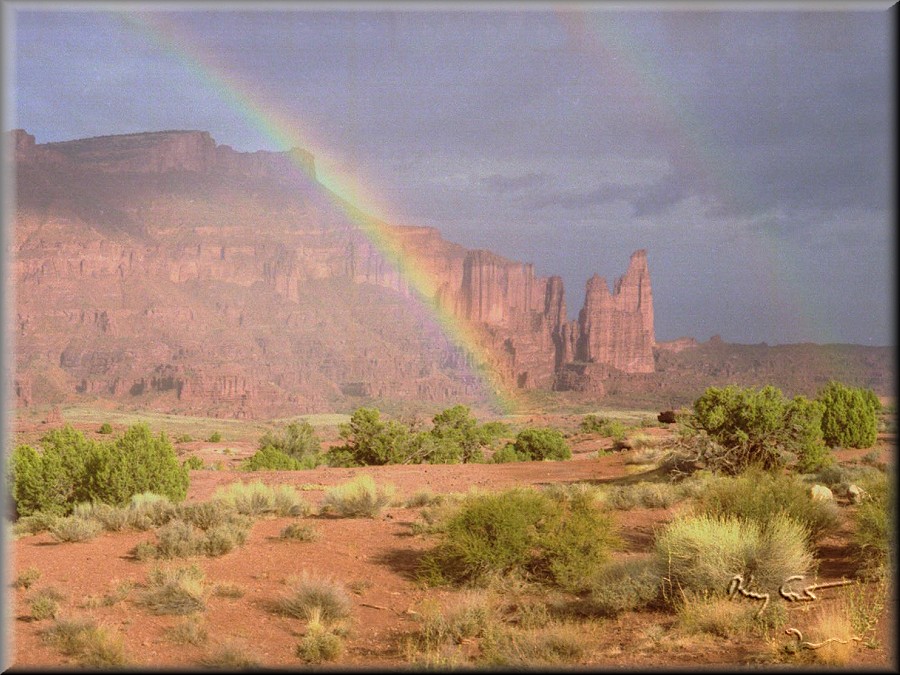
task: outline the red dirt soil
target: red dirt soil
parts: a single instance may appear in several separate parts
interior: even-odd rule
[[[153,540],[152,532],[105,532],[87,542],[58,544],[46,533],[23,537],[11,543],[14,565],[10,579],[31,566],[40,569],[40,578],[29,590],[9,588],[12,665],[17,668],[71,667],[74,662],[41,640],[40,633],[51,621],[32,621],[27,600],[40,588],[53,587],[65,593],[60,616],[92,618],[123,638],[131,663],[140,668],[199,666],[204,656],[225,643],[242,647],[264,666],[290,668],[306,665],[294,652],[306,622],[272,613],[269,605],[285,591],[284,580],[306,572],[339,580],[353,590],[352,627],[338,666],[408,667],[401,646],[402,636],[417,630],[417,609],[426,597],[443,605],[461,591],[425,588],[414,579],[417,561],[434,540],[411,532],[419,510],[394,505],[376,519],[273,518],[256,521],[245,545],[221,557],[180,560],[177,565],[198,564],[210,584],[230,582],[245,590],[241,599],[211,596],[201,617],[210,637],[204,646],[174,644],[164,630],[182,622],[182,617],[152,615],[135,601],[153,563],[136,561],[129,553],[138,542]],[[627,452],[597,457],[596,450],[608,442],[575,439],[572,461],[535,463],[367,467],[356,469],[322,468],[308,471],[243,473],[204,470],[192,471],[188,502],[208,499],[216,488],[238,480],[297,486],[314,507],[321,499],[324,486],[333,486],[361,474],[371,474],[378,485],[394,484],[399,502],[421,491],[440,493],[466,492],[470,489],[497,490],[513,486],[605,481],[634,473],[625,463]],[[707,635],[685,639],[666,635],[674,620],[673,613],[639,612],[603,620],[602,640],[581,665],[596,667],[646,667],[763,664],[771,650],[758,636],[731,640]],[[653,529],[671,519],[682,505],[667,509],[638,509],[612,512],[622,531],[625,550],[616,555],[645,555],[652,549]],[[854,575],[858,565],[848,541],[853,506],[841,505],[844,529],[821,544],[820,583]],[[878,648],[855,647],[850,666],[892,667],[894,657],[892,621],[886,610],[878,624]],[[80,606],[88,595],[101,595],[127,579],[136,585],[127,600],[108,607],[87,608]],[[284,541],[277,537],[286,524],[299,521],[311,524],[321,536],[314,542]],[[842,589],[820,591],[821,602],[833,602]],[[810,606],[790,609],[800,624]],[[855,459],[855,451],[845,451],[842,460]],[[882,457],[894,454],[885,446]]]

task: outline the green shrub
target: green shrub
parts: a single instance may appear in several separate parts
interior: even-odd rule
[[[298,578],[288,579],[289,590],[276,601],[275,609],[280,613],[307,620],[315,618],[327,624],[349,617],[351,610],[351,601],[343,585],[335,581],[305,574]]]
[[[491,463],[507,463],[527,461],[530,459],[526,456],[522,455],[518,453],[512,443],[509,443],[494,453],[491,459]]]
[[[867,448],[874,446],[877,436],[878,414],[881,408],[880,402],[872,390],[849,387],[832,380],[819,394],[817,398],[824,406],[824,410],[821,423],[825,442],[831,447],[846,447]]]
[[[313,427],[306,421],[301,422],[293,421],[286,426],[282,432],[268,432],[259,439],[258,449],[261,451],[267,448],[271,448],[297,461],[307,468],[312,468],[320,461],[321,445]]]
[[[486,428],[479,425],[468,407],[463,405],[456,405],[441,412],[433,418],[433,426],[429,433],[430,437],[435,441],[434,446],[446,449],[442,456],[423,460],[432,463],[450,463],[461,462],[465,463],[483,460],[482,446],[489,444],[501,430],[495,427]]]
[[[98,429],[97,433],[106,435],[113,433],[113,428],[108,422],[104,422]]]
[[[519,572],[569,588],[577,587],[607,557],[609,549],[617,542],[610,519],[596,507],[593,499],[583,496],[576,496],[568,500],[556,499],[531,489],[519,488],[500,493],[468,495],[456,513],[449,518],[442,528],[440,543],[423,557],[422,575],[433,583],[456,582],[479,582],[492,575]]]
[[[582,420],[579,428],[582,433],[590,433],[612,438],[615,441],[620,441],[625,438],[626,429],[625,425],[621,422],[617,420],[612,420],[593,414],[588,414]]]
[[[199,456],[192,455],[185,460],[182,465],[185,469],[190,470],[201,470],[204,466],[203,461]]]
[[[163,433],[155,437],[146,425],[134,425],[111,444],[96,445],[85,463],[86,498],[78,501],[99,501],[114,505],[124,505],[134,495],[145,492],[151,492],[165,496],[176,502],[185,499],[189,482],[188,471],[180,465],[171,444]]]
[[[571,451],[562,433],[556,429],[546,428],[523,429],[516,437],[513,447],[517,455],[526,457],[530,460],[538,461],[547,460],[562,460],[571,458]]]
[[[319,622],[310,622],[304,636],[297,645],[296,654],[309,663],[318,664],[335,660],[340,657],[343,652],[344,646],[342,639]]]
[[[284,471],[293,470],[300,470],[306,468],[300,461],[279,450],[273,446],[265,446],[241,464],[241,469],[247,471],[272,470]]]
[[[376,409],[363,407],[354,412],[349,423],[339,425],[339,435],[346,443],[329,451],[329,464],[334,466],[334,458],[349,459],[356,466],[382,465],[402,462],[415,453],[416,436],[406,425],[394,420],[386,422],[380,419],[380,412]]]
[[[782,512],[802,525],[808,531],[810,543],[815,542],[835,530],[839,522],[837,508],[833,502],[813,500],[806,485],[794,476],[753,470],[737,477],[720,477],[709,480],[696,498],[695,513],[714,517],[735,517],[754,522],[765,528]]]
[[[175,443],[178,444],[191,442],[194,440],[190,434],[185,433],[180,435],[175,438]]]
[[[221,442],[222,438],[220,432],[214,430],[208,438],[207,441],[211,443],[217,443]]]
[[[664,581],[663,588],[670,600],[676,598],[680,591],[725,594],[734,575],[741,574],[747,579],[754,577],[752,591],[775,593],[786,577],[800,574],[805,575],[812,564],[812,557],[807,545],[808,533],[804,527],[781,513],[773,518],[765,530],[756,522],[733,517],[719,518],[703,515],[678,518],[661,531],[655,540],[655,554]]]
[[[786,460],[785,453],[792,453],[798,456],[802,465],[817,466],[829,461],[821,440],[818,421],[821,408],[817,404],[799,396],[792,401],[787,400],[777,388],[769,386],[757,390],[730,385],[724,388],[710,387],[694,402],[693,413],[686,426],[687,430],[704,431],[712,441],[722,447],[717,454],[706,458],[711,467],[729,473],[736,474],[752,466],[773,469],[783,466]]]
[[[589,601],[592,608],[603,616],[616,616],[622,612],[638,610],[648,606],[659,597],[661,581],[658,566],[654,559],[643,559],[609,563],[601,568],[599,572],[590,579],[590,592]]]
[[[383,508],[389,504],[394,494],[393,486],[377,486],[370,475],[364,474],[336,487],[327,490],[321,505],[321,512],[345,518],[361,517],[374,518],[378,516]]]

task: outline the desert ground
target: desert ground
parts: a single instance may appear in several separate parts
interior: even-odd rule
[[[816,602],[785,603],[785,621],[764,635],[756,631],[726,635],[685,629],[671,610],[654,608],[607,617],[580,614],[578,596],[521,585],[483,589],[425,586],[416,574],[422,554],[434,545],[434,535],[421,530],[423,507],[406,504],[416,494],[449,495],[514,487],[584,484],[610,486],[659,479],[653,465],[631,464],[632,450],[611,451],[612,440],[577,431],[577,416],[555,416],[534,420],[566,430],[573,455],[571,460],[498,464],[421,465],[250,472],[238,471],[238,463],[255,452],[258,427],[234,424],[219,442],[196,440],[175,445],[181,459],[194,454],[202,459],[206,468],[191,471],[187,503],[207,501],[217,488],[237,481],[294,486],[313,509],[303,517],[262,517],[255,522],[244,545],[219,557],[195,557],[166,563],[199,566],[209,589],[205,609],[190,616],[154,615],[137,601],[155,561],[139,561],[132,552],[137,544],[154,539],[153,531],[102,532],[86,542],[58,543],[46,532],[16,537],[9,542],[10,580],[35,567],[40,576],[27,588],[8,583],[9,664],[16,669],[78,666],[77,660],[43,638],[51,620],[34,620],[28,602],[41,588],[59,590],[59,617],[90,619],[121,645],[130,667],[147,668],[239,667],[252,664],[278,668],[315,667],[297,655],[297,644],[309,630],[305,620],[273,612],[273,602],[284,593],[288,580],[306,574],[343,583],[352,603],[343,634],[341,655],[323,667],[417,668],[423,666],[483,666],[479,637],[463,637],[433,653],[424,653],[411,638],[422,633],[424,617],[490,595],[497,600],[497,621],[529,603],[544,603],[549,610],[548,625],[563,633],[579,633],[577,648],[566,654],[554,651],[508,657],[507,666],[629,668],[724,666],[817,665],[817,651],[792,648],[797,638],[784,632],[787,627],[806,632],[818,613],[852,596],[871,613],[869,634],[849,645],[848,667],[894,667],[894,587],[858,576],[862,563],[851,539],[856,505],[837,497],[840,527],[816,546],[818,584],[853,579],[855,584],[819,590]],[[342,518],[316,514],[326,490],[362,474],[370,475],[378,485],[394,485],[395,497],[377,518]],[[622,542],[613,559],[650,557],[656,531],[690,506],[687,499],[664,508],[611,509]],[[880,432],[874,462],[894,467],[895,436]],[[34,440],[54,424],[20,418],[16,441]],[[314,541],[293,541],[278,536],[292,521],[307,524],[318,534]],[[858,465],[871,451],[849,449],[836,452],[841,466]],[[189,623],[203,635],[191,641],[174,639],[173,632]],[[674,427],[660,425],[640,430],[656,440],[675,434]],[[335,442],[334,426],[322,428],[325,445]],[[97,424],[74,421],[72,425],[91,435]]]

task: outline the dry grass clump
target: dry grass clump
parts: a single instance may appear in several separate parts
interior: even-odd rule
[[[162,559],[182,558],[203,555],[211,557],[221,556],[244,544],[247,538],[251,521],[232,512],[230,520],[215,525],[205,531],[187,522],[177,519],[171,521],[157,531],[157,543],[143,542],[134,548],[134,555],[141,560],[157,558]]]
[[[260,667],[259,659],[243,645],[236,643],[230,642],[225,644],[220,645],[206,655],[201,661],[201,665],[208,668],[214,668],[235,670],[242,669]]]
[[[661,589],[661,581],[658,562],[651,558],[645,559],[618,561],[607,564],[591,579],[589,602],[591,608],[603,616],[615,616],[627,611],[634,611],[648,606],[659,598]]]
[[[15,588],[28,589],[40,578],[41,574],[40,570],[34,566],[30,566],[18,574],[13,584]]]
[[[154,614],[163,614],[184,615],[205,610],[208,591],[204,583],[204,572],[195,565],[182,567],[155,568],[149,573],[147,587],[138,602]]]
[[[198,646],[206,643],[208,638],[208,632],[201,619],[196,616],[191,616],[172,626],[166,629],[165,632],[167,639],[176,644],[189,644]]]
[[[278,537],[282,539],[306,542],[315,541],[320,535],[312,525],[304,523],[291,523],[283,528]]]
[[[37,534],[49,530],[59,518],[59,516],[42,512],[37,512],[18,519],[13,526],[13,534],[16,538],[29,535]]]
[[[416,508],[434,506],[439,505],[445,501],[444,495],[430,493],[432,492],[426,490],[418,492],[410,497],[405,503],[406,508]]]
[[[98,668],[114,668],[128,665],[129,661],[125,651],[124,644],[120,636],[110,634],[107,630],[88,619],[56,619],[53,624],[42,632],[42,639],[59,649],[64,655],[75,658],[79,666]]]
[[[342,637],[326,622],[322,620],[320,608],[315,608],[311,614],[307,624],[306,633],[297,645],[296,654],[306,662],[316,664],[333,661],[340,657],[344,650],[344,643]]]
[[[193,504],[183,504],[178,507],[177,515],[179,519],[203,530],[208,530],[231,521],[237,512],[233,504],[221,499],[212,499],[207,501]]]
[[[321,505],[321,512],[339,517],[348,518],[360,517],[375,518],[380,514],[383,508],[391,503],[395,490],[393,485],[377,486],[371,476],[367,474],[363,474],[343,484],[327,490]]]
[[[93,595],[86,596],[81,602],[81,606],[87,608],[109,607],[125,600],[130,595],[135,585],[130,581],[127,580],[123,581],[115,580],[110,584],[113,586],[112,590],[106,592],[103,596]]]
[[[803,526],[783,515],[776,515],[765,530],[756,522],[732,517],[722,518],[701,515],[681,517],[675,520],[658,534],[655,544],[655,554],[663,579],[663,590],[671,600],[677,590],[726,594],[732,576],[740,573],[747,579],[753,574],[753,591],[775,593],[785,578],[798,574],[806,574],[814,561],[807,546],[808,532]]]
[[[778,514],[785,514],[806,528],[810,542],[814,542],[835,529],[838,523],[837,507],[833,502],[813,500],[810,495],[808,486],[794,476],[758,470],[749,470],[736,477],[719,477],[707,480],[703,490],[695,498],[695,513],[718,517],[734,517],[756,522],[765,529]]]
[[[243,597],[245,593],[244,588],[236,583],[228,582],[221,582],[216,584],[213,590],[213,594],[218,597],[223,597],[235,599]]]
[[[109,531],[121,531],[130,527],[130,511],[126,508],[119,508],[100,502],[87,502],[74,505],[72,516],[82,518],[86,520],[94,520],[101,524],[103,529]]]
[[[284,516],[304,516],[310,513],[310,506],[292,487],[283,485],[272,488],[259,481],[249,483],[237,482],[216,490],[213,496],[213,500],[221,500],[231,505],[241,514],[253,517],[259,517],[267,515]]]
[[[338,582],[327,579],[314,577],[305,573],[300,578],[288,578],[289,591],[275,602],[275,610],[280,613],[309,621],[313,616],[326,623],[332,623],[350,617],[351,601],[343,585]]]
[[[584,662],[593,649],[596,638],[590,633],[594,632],[583,623],[564,622],[553,624],[539,629],[527,630],[508,630],[500,631],[495,641],[484,645],[480,662],[492,666],[531,667],[572,665]]]
[[[56,618],[59,612],[59,601],[63,600],[65,596],[55,588],[47,587],[36,592],[29,600],[30,612],[33,620],[39,621],[51,618]]]
[[[56,541],[63,542],[83,542],[91,539],[103,531],[103,527],[101,523],[95,520],[85,518],[78,516],[70,516],[58,519],[49,529],[50,534]]]
[[[607,492],[607,503],[614,508],[621,510],[629,510],[637,507],[650,508],[668,508],[678,501],[681,497],[678,491],[672,484],[643,481],[635,484],[615,486]]]
[[[164,525],[177,516],[177,508],[167,497],[153,493],[147,492],[132,496],[128,507],[130,527],[143,531]]]
[[[719,594],[685,592],[676,603],[676,625],[682,630],[691,634],[706,633],[728,639],[750,632],[755,627],[755,616],[759,610],[759,601],[754,602],[731,599]]]

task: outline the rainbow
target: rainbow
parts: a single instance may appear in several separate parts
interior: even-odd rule
[[[437,302],[438,283],[434,275],[419,261],[404,250],[402,239],[396,230],[377,218],[367,215],[385,210],[379,199],[351,176],[335,174],[317,165],[316,180],[323,189],[323,196],[339,207],[350,221],[397,272],[411,291],[413,301],[435,319],[439,328],[452,345],[463,352],[466,362],[485,390],[489,404],[502,414],[509,414],[523,407],[521,396],[508,386],[492,364],[497,360],[483,344],[476,329]],[[199,81],[213,91],[249,124],[283,149],[304,148],[318,157],[326,157],[307,130],[301,130],[299,121],[282,115],[253,85],[242,80],[218,62],[214,54],[201,51],[187,35],[180,34],[179,27],[157,12],[138,13],[109,10],[128,26],[174,57]],[[300,162],[295,162],[299,168],[304,169]]]
[[[584,53],[601,62],[601,67],[611,71],[623,88],[641,101],[643,108],[656,116],[658,122],[665,130],[666,141],[679,162],[709,185],[713,197],[726,211],[732,206],[754,202],[755,196],[749,185],[740,177],[735,159],[719,147],[700,119],[693,112],[690,104],[662,74],[662,67],[654,61],[651,51],[638,42],[626,25],[611,18],[611,12],[575,5],[565,5],[554,10],[554,15],[568,38],[570,49]],[[748,255],[748,265],[765,275],[764,279],[772,307],[784,308],[803,323],[809,335],[827,335],[826,342],[833,342],[834,330],[832,325],[817,307],[817,292],[807,288],[797,273],[798,265],[790,259],[776,234],[764,228],[756,228],[759,236],[741,238],[734,243]],[[723,220],[723,228],[730,224]]]

